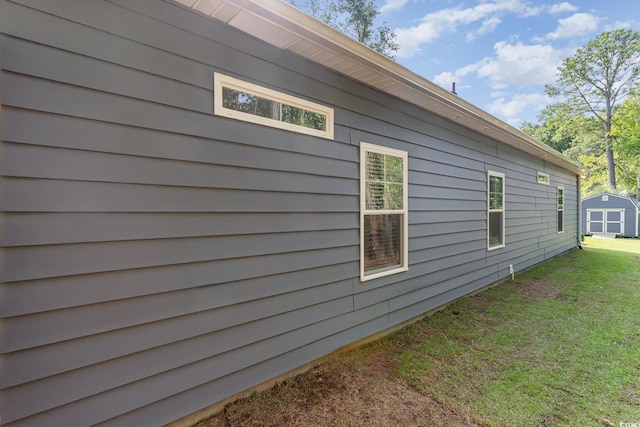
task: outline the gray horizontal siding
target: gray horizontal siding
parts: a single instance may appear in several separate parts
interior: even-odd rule
[[[66,425],[71,418],[78,424],[159,425],[202,408],[315,359],[352,342],[409,319],[507,276],[510,263],[520,270],[572,248],[577,227],[577,189],[574,175],[437,117],[262,43],[167,1],[74,2],[26,0],[0,3],[2,87],[2,305],[3,422],[7,425]],[[364,141],[409,151],[409,271],[363,283],[359,282],[359,177],[358,144]],[[218,71],[336,108],[336,139],[332,141],[213,116],[213,73]],[[506,249],[486,251],[486,170],[506,173]],[[565,185],[565,233],[556,233],[555,187]],[[536,183],[537,170],[550,174],[551,186]]]
[[[9,108],[3,104],[3,120],[17,125],[4,129],[4,141],[78,150],[193,162],[206,162],[213,164],[262,169],[270,167],[281,170],[356,179],[358,175],[352,166],[358,159],[354,150],[344,150],[340,144],[325,145],[322,156],[314,152],[304,152],[305,148],[311,150],[316,143],[305,146],[301,140],[297,145],[285,143],[290,136],[273,141],[257,137],[260,133],[255,131],[254,138],[242,140],[236,136],[230,141],[219,140],[216,133],[228,128],[233,129],[233,124],[228,121],[212,123],[216,131],[211,134],[212,138],[198,137],[112,123],[20,109]],[[35,122],[38,126],[29,126]]]
[[[135,360],[171,350],[175,355],[167,363],[190,363],[185,359],[181,360],[177,352],[184,351],[183,347],[193,348],[198,344],[203,352],[190,355],[184,358],[200,358],[210,354],[219,354],[261,339],[265,328],[275,334],[283,333],[350,310],[352,305],[350,298],[340,297],[348,292],[344,282],[337,282],[308,291],[306,296],[323,295],[310,305],[304,306],[299,297],[304,291],[271,298],[267,309],[257,301],[224,307],[219,310],[210,310],[127,328],[122,330],[93,335],[88,339],[74,339],[43,347],[40,351],[28,350],[11,353],[6,358],[6,367],[10,368],[6,386],[15,386],[39,378],[48,378],[46,384],[64,381],[65,376],[52,376],[60,373],[82,371],[86,376],[99,375],[95,368],[102,366],[99,371],[115,364],[124,367],[138,364]],[[140,366],[140,371],[134,370],[129,374],[148,372],[147,368]],[[91,345],[92,352],[82,351],[82,346]]]
[[[358,216],[354,213],[329,212],[320,216],[312,212],[291,213],[287,214],[266,212],[254,213],[223,212],[209,213],[163,213],[104,213],[96,212],[80,213],[76,212],[64,213],[33,213],[4,213],[3,218],[7,233],[3,236],[4,246],[58,245],[58,244],[177,238],[219,236],[246,235],[270,233],[286,233],[337,229],[352,230],[358,228]]]
[[[232,352],[228,352],[202,360],[120,387],[101,394],[88,397],[83,393],[83,399],[70,402],[66,407],[57,407],[42,415],[31,417],[26,420],[30,425],[38,424],[64,425],[70,411],[75,414],[74,421],[81,425],[85,425],[107,420],[115,415],[122,414],[171,396],[177,392],[184,391],[235,371],[296,349],[343,330],[345,324],[358,324],[374,317],[377,311],[382,311],[383,307],[374,306],[358,311],[352,311],[342,316],[333,317],[293,331],[288,334],[276,335],[266,340],[256,341],[249,345],[238,348]],[[22,403],[31,411],[52,406],[73,397],[74,391],[63,394],[49,395],[45,402],[37,402],[27,399]],[[73,388],[79,392],[78,387],[87,380],[85,374]],[[12,402],[5,396],[5,402],[8,406]],[[28,415],[26,411],[17,415]],[[143,360],[144,365],[151,362]],[[182,354],[178,355],[184,359]]]
[[[213,101],[209,89],[173,79],[143,72],[126,66],[88,57],[19,39],[7,38],[3,48],[5,52],[4,59],[8,65],[5,70],[78,86],[89,87],[105,92],[206,113],[213,113]],[[98,77],[107,73],[113,78],[108,80]],[[31,59],[39,57],[40,61],[35,62]],[[75,70],[82,70],[81,74]]]
[[[217,188],[247,190],[316,193],[323,194],[329,191],[335,194],[358,195],[358,181],[328,176],[315,176],[300,172],[279,171],[267,168],[272,165],[262,163],[261,168],[247,168],[201,162],[186,162],[182,160],[169,160],[118,155],[17,144],[5,143],[3,150],[8,157],[17,159],[4,167],[5,177],[24,177],[71,181],[92,181],[131,184],[141,184],[204,188]],[[253,156],[248,149],[247,156]]]
[[[212,356],[263,340],[265,326],[274,335],[280,335],[351,311],[352,303],[343,283],[339,282],[331,286],[325,286],[312,292],[306,292],[308,301],[317,302],[309,307],[302,306],[300,295],[291,294],[287,298],[274,298],[269,302],[262,301],[221,309],[198,316],[200,321],[209,326],[207,333],[176,345],[172,344],[147,350],[83,368],[76,368],[63,375],[52,375],[58,372],[36,368],[39,374],[51,375],[34,383],[27,383],[22,386],[15,386],[37,375],[23,368],[9,375],[5,387],[14,386],[6,404],[17,407],[28,407],[32,410],[40,411],[80,399],[85,396],[100,393],[126,384],[180,367],[202,359],[204,355]],[[73,393],[54,393],[69,386],[69,381],[76,384]],[[241,329],[230,330],[234,325],[245,324]],[[139,366],[137,370],[131,370],[130,366]],[[281,313],[285,306],[289,311]],[[240,332],[242,337],[233,336]],[[20,388],[26,389],[22,394]]]
[[[359,323],[354,327],[323,338],[308,345],[290,351],[280,357],[264,360],[246,369],[237,372],[232,376],[222,377],[199,385],[169,399],[160,400],[148,406],[112,419],[104,425],[116,426],[146,423],[155,424],[161,424],[166,420],[185,410],[195,411],[202,408],[196,402],[204,395],[215,401],[220,400],[230,393],[237,393],[244,390],[242,384],[266,381],[277,375],[288,371],[293,365],[306,361],[313,361],[317,354],[327,351],[332,351],[357,339],[373,330],[381,330],[388,325],[387,316],[375,317],[376,310],[384,309],[382,304],[364,312],[364,316],[369,315],[370,320]],[[335,319],[341,322],[350,319]]]
[[[358,252],[354,247],[339,248],[292,253],[274,254],[267,257],[256,256],[237,259],[174,265],[143,269],[137,269],[8,283],[3,284],[2,295],[6,305],[3,309],[3,314],[8,317],[135,297],[165,292],[170,292],[216,285],[216,297],[220,304],[240,302],[249,296],[258,298],[315,285],[320,280],[332,281],[352,275],[353,268],[357,268]]]
[[[2,203],[9,212],[202,212],[236,212],[240,211],[271,212],[357,212],[359,202],[354,197],[322,194],[288,193],[277,191],[240,190],[170,186],[149,186],[142,184],[122,184],[98,182],[8,178],[4,180]]]

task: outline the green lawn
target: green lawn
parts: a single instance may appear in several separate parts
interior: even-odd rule
[[[626,426],[640,425],[640,239],[587,239],[584,250],[574,250],[525,272],[518,272],[515,278],[468,298],[461,299],[435,314],[366,345],[333,355],[312,369],[269,390],[228,405],[222,413],[202,423],[198,427],[275,426],[447,426]]]
[[[465,299],[387,339],[391,344],[407,334],[422,337],[398,356],[396,373],[416,389],[479,423],[490,426],[601,425],[640,422],[640,239],[602,239],[586,238],[584,251],[576,250],[516,276],[514,280]]]

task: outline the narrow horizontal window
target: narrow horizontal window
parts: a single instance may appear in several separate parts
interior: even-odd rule
[[[549,185],[550,181],[550,175],[542,172],[537,171],[537,182],[541,184]]]
[[[361,281],[408,270],[408,230],[407,162],[408,156],[406,152],[361,142],[361,217]]]
[[[217,115],[306,134],[332,139],[334,134],[334,109],[269,89],[215,72],[214,79],[214,111]]]
[[[497,172],[488,171],[488,198],[487,203],[488,207],[487,224],[487,244],[489,250],[500,248],[505,246],[505,205],[504,201],[505,187],[505,175]]]

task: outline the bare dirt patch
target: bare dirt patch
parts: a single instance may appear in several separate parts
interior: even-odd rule
[[[342,426],[346,427],[369,426],[428,426],[443,425],[457,427],[477,426],[466,414],[456,414],[453,410],[416,390],[390,373],[394,368],[394,363],[379,352],[373,355],[367,363],[355,363],[339,355],[290,380],[285,381],[272,389],[226,406],[223,412],[208,420],[198,423],[197,427],[276,426],[303,427]]]
[[[467,303],[467,307],[471,310],[478,313],[482,313],[487,311],[490,307],[494,305],[495,301],[494,299],[486,295],[481,293],[482,294],[477,294],[469,297],[465,302]]]
[[[517,288],[519,294],[532,298],[537,299],[551,299],[558,298],[562,289],[555,285],[551,283],[541,279],[530,283],[528,283]]]
[[[569,259],[573,260],[577,260],[579,255],[577,252],[573,251],[574,252],[569,252],[564,254],[563,256]],[[584,244],[581,245],[584,246]]]

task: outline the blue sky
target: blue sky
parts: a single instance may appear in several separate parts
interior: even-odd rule
[[[398,36],[397,40],[401,47],[396,56],[397,62],[439,85],[451,90],[451,83],[456,81],[456,91],[459,96],[517,128],[523,121],[536,122],[539,112],[547,105],[556,101],[546,98],[543,85],[555,82],[555,76],[562,59],[574,55],[575,51],[603,32],[617,28],[640,30],[640,0],[575,0],[571,1],[483,0],[374,0],[381,13],[377,19],[385,22]]]

